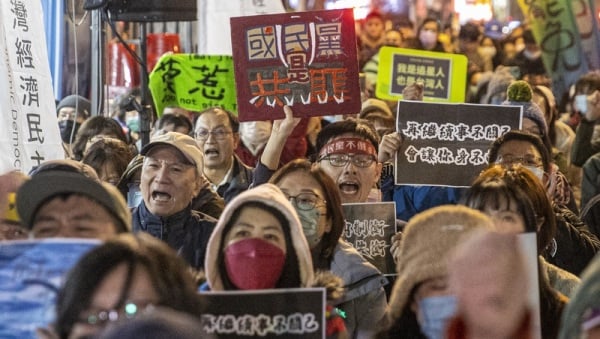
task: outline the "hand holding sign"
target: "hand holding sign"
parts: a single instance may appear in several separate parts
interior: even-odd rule
[[[378,159],[379,162],[383,163],[393,158],[402,145],[402,136],[398,133],[394,132],[383,136],[379,146]]]

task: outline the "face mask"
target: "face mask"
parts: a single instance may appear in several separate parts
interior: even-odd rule
[[[540,50],[533,52],[528,51],[530,50],[525,50],[524,53],[524,55],[527,59],[532,60],[536,60],[540,58],[542,53],[541,50]]]
[[[130,208],[136,207],[140,204],[143,199],[142,194],[140,190],[139,185],[132,185],[129,189],[127,193],[127,203]]]
[[[575,109],[579,112],[583,114],[585,114],[587,111],[587,95],[583,94],[579,95],[576,95],[574,99]]]
[[[446,325],[452,316],[454,316],[456,309],[456,297],[451,295],[449,296],[441,296],[424,298],[419,301],[419,308],[422,318],[420,323],[421,331],[425,334],[428,339],[441,339],[445,338]]]
[[[139,116],[134,116],[130,117],[127,117],[126,120],[126,124],[129,129],[134,132],[139,132],[139,124],[140,126]]]
[[[541,181],[543,181],[543,178],[544,172],[542,168],[531,166],[522,166],[531,172]]]
[[[295,208],[301,222],[304,235],[307,240],[308,244],[311,249],[315,247],[321,240],[321,237],[318,233],[318,222],[322,213],[316,208],[308,211]]]
[[[224,255],[227,274],[232,283],[238,288],[242,290],[261,289],[267,289],[274,288],[281,274],[285,260],[285,253],[278,247],[266,241],[256,238],[250,238],[241,240],[226,247]]]
[[[420,32],[419,38],[423,46],[427,48],[433,48],[435,45],[437,41],[437,33],[430,31],[425,30]]]
[[[478,51],[483,57],[490,58],[494,57],[496,53],[496,48],[492,46],[482,46],[484,47],[479,47]]]
[[[73,143],[71,142],[74,141],[78,131],[80,124],[72,120],[63,120],[58,123],[60,131],[62,141],[67,144]]]
[[[242,122],[239,127],[240,137],[246,146],[251,145],[261,145],[266,143],[271,133],[271,129],[272,125],[269,121],[253,121],[249,122]]]

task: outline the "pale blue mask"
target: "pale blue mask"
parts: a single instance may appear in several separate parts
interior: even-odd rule
[[[543,177],[544,173],[543,169],[538,167],[532,166],[522,166],[531,172],[542,182],[543,182]]]
[[[439,296],[423,298],[419,302],[419,308],[422,318],[420,323],[421,331],[429,339],[444,339],[445,337],[446,327],[449,321],[454,315],[456,311],[457,305],[456,297],[452,295],[446,296]]]
[[[141,202],[143,199],[142,194],[140,190],[139,185],[135,184],[130,184],[129,186],[128,184],[127,200],[127,204],[129,208],[137,207]]]

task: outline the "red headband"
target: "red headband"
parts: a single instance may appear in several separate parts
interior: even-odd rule
[[[369,154],[377,156],[377,152],[371,142],[361,138],[339,138],[331,141],[322,147],[319,153],[319,158],[331,154]]]

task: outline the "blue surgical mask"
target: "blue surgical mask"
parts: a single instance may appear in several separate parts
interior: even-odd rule
[[[579,94],[581,95],[576,95],[574,99],[574,102],[576,110],[582,114],[585,114],[587,111],[587,95],[583,94]]]
[[[541,181],[543,181],[544,170],[541,168],[533,166],[522,166],[531,172]]]
[[[127,204],[129,208],[133,208],[138,206],[141,202],[143,199],[142,194],[140,190],[139,185],[128,185],[129,189],[127,193]]]
[[[139,116],[137,115],[133,116],[131,116],[126,118],[126,124],[129,129],[134,132],[139,132],[140,130],[140,125]]]
[[[420,325],[422,333],[429,339],[441,339],[445,338],[446,327],[449,321],[454,315],[456,311],[457,305],[456,297],[452,295],[446,296],[439,296],[423,298],[419,302],[419,310],[421,314],[421,318]]]
[[[296,208],[297,213],[301,222],[304,235],[307,241],[310,248],[314,248],[321,241],[321,237],[318,233],[318,222],[322,213],[316,208],[311,209],[313,210],[303,210]]]

